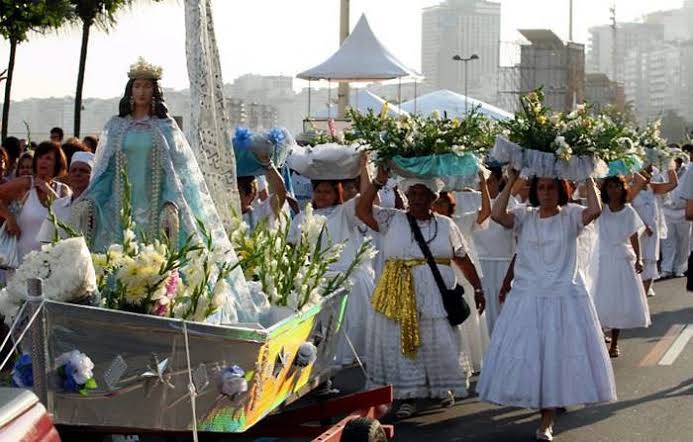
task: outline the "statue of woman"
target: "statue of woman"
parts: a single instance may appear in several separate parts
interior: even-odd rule
[[[105,251],[111,244],[122,242],[123,231],[120,221],[124,184],[122,171],[126,172],[131,188],[132,217],[138,233],[154,239],[164,233],[172,245],[181,245],[191,233],[202,240],[198,219],[212,236],[215,246],[227,252],[231,259],[236,259],[193,152],[175,121],[168,114],[159,84],[163,70],[146,62],[141,58],[130,69],[124,96],[120,102],[118,114],[109,120],[100,138],[90,185],[79,208],[76,208],[82,229],[94,251]],[[255,321],[257,314],[240,271],[231,274],[229,301],[222,312],[220,322]]]

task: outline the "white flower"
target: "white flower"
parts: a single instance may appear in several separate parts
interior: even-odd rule
[[[442,118],[441,114],[439,110],[435,110],[431,112],[430,117],[434,120],[439,120]]]
[[[565,140],[564,136],[557,136],[554,141],[554,143],[558,148],[556,151],[556,156],[560,159],[564,161],[569,161],[572,156],[572,149]]]
[[[79,385],[84,385],[89,379],[93,378],[93,371],[94,365],[89,357],[77,350],[72,350],[72,351],[64,353],[56,358],[56,366],[59,367],[69,364],[74,368],[74,380]]]
[[[464,155],[466,150],[466,147],[461,145],[453,145],[452,148],[451,147],[453,153],[460,156]]]

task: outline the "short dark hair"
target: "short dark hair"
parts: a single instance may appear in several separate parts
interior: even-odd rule
[[[686,152],[693,152],[693,144],[687,143],[682,145],[681,149]]]
[[[569,201],[569,196],[567,187],[567,183],[565,180],[557,178],[553,178],[557,185],[559,195],[558,196],[558,205],[563,206],[567,205]],[[534,207],[539,207],[538,192],[538,182],[541,177],[536,176],[532,178],[530,183],[529,198],[530,205]]]
[[[93,153],[95,153],[97,148],[98,142],[97,138],[92,136],[85,136],[82,141],[83,145],[87,148]]]
[[[34,154],[32,167],[35,175],[37,171],[37,162],[39,158],[52,152],[54,153],[55,161],[53,173],[53,178],[64,176],[67,170],[67,163],[66,158],[60,146],[57,142],[45,141],[39,144]]]
[[[615,183],[621,186],[622,191],[620,205],[625,205],[627,201],[627,187],[626,182],[624,178],[620,176],[610,176],[603,180],[600,194],[603,204],[609,204],[610,201],[607,190],[607,183]]]
[[[33,168],[33,159],[34,155],[33,151],[24,151],[18,159],[15,168],[15,177],[19,176],[19,169],[23,160],[28,159],[31,161]]]
[[[337,194],[337,201],[335,205],[343,204],[345,199],[344,193],[344,189],[342,183],[338,180],[311,180],[313,192],[320,184],[325,183],[329,184],[335,191]]]
[[[2,144],[2,146],[5,150],[8,156],[11,163],[17,160],[21,153],[21,149],[19,139],[10,135],[9,137],[6,137]]]
[[[444,200],[448,203],[449,207],[449,213],[446,215],[450,217],[455,213],[456,206],[456,202],[454,196],[451,192],[443,191],[441,191],[438,200]],[[435,200],[434,203],[435,205]]]
[[[73,137],[67,140],[61,147],[66,159],[67,164],[69,165],[74,154],[74,153],[79,151],[84,152],[89,151],[78,138]]]
[[[245,176],[243,177],[237,177],[237,183],[239,191],[243,194],[249,194],[257,190],[257,184],[255,176]]]
[[[64,137],[64,132],[62,128],[58,127],[53,127],[50,131],[50,135],[57,134],[59,137],[60,141],[62,141]]]

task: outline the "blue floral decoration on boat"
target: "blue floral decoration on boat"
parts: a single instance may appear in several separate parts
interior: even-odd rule
[[[33,366],[31,356],[26,353],[22,353],[15,363],[12,372],[12,384],[14,387],[25,388],[33,387]]]

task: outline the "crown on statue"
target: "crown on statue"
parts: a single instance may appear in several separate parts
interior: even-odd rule
[[[128,78],[134,79],[160,80],[162,76],[163,70],[160,66],[156,66],[145,61],[143,57],[139,57],[136,63],[130,66],[130,69],[128,73]]]

